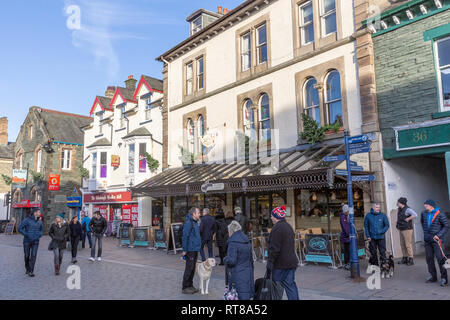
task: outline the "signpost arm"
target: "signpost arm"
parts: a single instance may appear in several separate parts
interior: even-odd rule
[[[348,131],[345,131],[345,142],[346,156],[347,174],[348,172],[347,181],[348,203],[349,209],[350,231],[350,250],[351,272],[351,278],[355,279],[360,278],[359,257],[358,259],[357,248],[356,233],[355,224],[354,211],[353,196],[352,185],[351,166],[350,161],[349,140]]]

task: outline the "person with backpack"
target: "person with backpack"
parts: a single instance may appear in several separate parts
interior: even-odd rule
[[[186,262],[182,285],[182,294],[193,294],[198,292],[199,290],[193,286],[193,279],[195,274],[196,264],[199,252],[201,248],[201,241],[200,230],[198,222],[200,218],[200,210],[196,207],[192,207],[190,210],[183,227],[182,243],[183,251],[183,258]]]
[[[82,235],[82,228],[81,224],[78,220],[78,216],[74,215],[76,216],[73,216],[69,225],[70,231],[70,240],[71,244],[72,262],[73,264],[77,263],[76,257],[77,255],[78,245]]]
[[[82,239],[81,237],[82,245],[82,249],[86,248],[85,247],[85,243],[86,237],[88,238],[89,246],[90,250],[92,247],[92,241],[91,230],[89,226],[91,220],[86,212],[84,214],[83,212],[83,217],[81,222],[82,226]]]
[[[206,261],[204,250],[204,246],[206,245],[208,249],[208,258],[213,258],[214,254],[213,253],[213,245],[212,241],[215,234],[217,230],[216,220],[209,214],[209,209],[204,207],[203,212],[203,216],[200,223],[200,232],[202,243],[200,252],[201,256],[203,262]]]
[[[70,234],[69,227],[64,219],[64,215],[65,214],[61,213],[56,216],[54,223],[50,226],[49,235],[52,239],[49,245],[48,249],[54,253],[54,259],[55,275],[59,276],[65,248],[66,250],[66,244]]]
[[[89,228],[90,228],[93,234],[93,245],[91,249],[91,256],[88,260],[95,261],[95,256],[96,246],[98,243],[98,246],[97,261],[101,261],[102,251],[102,242],[104,234],[106,231],[107,227],[107,223],[106,219],[102,216],[101,215],[99,211],[95,211],[97,212],[94,212],[94,216],[91,220],[89,224]]]
[[[428,268],[429,276],[426,280],[426,283],[432,283],[437,281],[437,275],[434,258],[437,260],[441,276],[441,286],[447,286],[448,282],[448,278],[447,271],[444,266],[445,262],[442,252],[442,243],[449,228],[448,220],[445,214],[436,205],[435,201],[431,199],[427,199],[424,204],[425,211],[422,212],[421,217],[421,223],[423,228],[426,259]]]
[[[240,207],[236,207],[234,211],[235,211],[235,217],[234,219],[240,224],[242,228],[242,233],[243,231],[246,235],[248,231],[249,222],[248,219],[245,215],[244,216]]]
[[[18,229],[19,233],[20,233],[24,236],[23,241],[24,255],[26,274],[30,277],[34,277],[34,270],[38,249],[39,245],[39,241],[42,236],[43,232],[43,224],[40,218],[40,210],[36,210],[32,215],[23,220]]]

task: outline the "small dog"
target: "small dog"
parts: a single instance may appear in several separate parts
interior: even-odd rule
[[[381,273],[381,277],[384,278],[389,278],[393,277],[394,273],[394,270],[395,266],[392,254],[389,254],[389,258],[380,266]]]
[[[199,284],[201,292],[202,295],[207,294],[208,294],[208,290],[210,278],[212,273],[212,269],[216,266],[216,262],[214,258],[209,258],[205,261],[200,263],[197,263],[196,270],[197,273],[199,277]],[[206,282],[205,287],[206,287],[204,290],[204,282]]]

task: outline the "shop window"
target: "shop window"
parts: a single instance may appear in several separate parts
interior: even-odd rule
[[[437,61],[437,69],[440,98],[441,111],[450,111],[450,37],[449,37],[436,41],[436,47],[435,51],[437,56],[436,63]]]
[[[146,150],[146,143],[140,143],[139,146],[139,172],[141,173],[145,173],[147,168],[146,155],[147,151]]]
[[[130,144],[128,147],[128,173],[130,174],[134,174],[135,170],[135,144]]]
[[[187,199],[184,195],[179,197],[171,197],[171,222],[174,223],[184,222],[187,215],[188,214]]]
[[[257,60],[257,64],[261,64],[267,62],[267,33],[266,24],[263,24],[263,25],[257,28],[256,31],[256,48]]]
[[[61,154],[61,169],[64,170],[71,170],[71,150],[69,149],[62,149]]]
[[[248,32],[241,37],[242,45],[241,60],[242,58],[242,71],[250,70],[251,66],[251,34],[252,33]]]
[[[311,78],[306,81],[304,88],[304,107],[306,114],[316,121],[320,125],[321,120],[320,119],[320,111],[319,94],[316,88],[317,82],[315,78]]]
[[[333,124],[337,122],[342,126],[343,125],[342,108],[342,101],[341,90],[340,75],[338,71],[334,70],[328,74],[326,82],[326,93],[325,98],[326,98],[325,102],[327,115],[327,120],[328,124]]]
[[[259,129],[261,133],[261,139],[267,141],[267,144],[270,145],[271,137],[271,128],[270,107],[270,102],[269,97],[268,95],[264,93],[261,97],[259,102],[260,108],[260,122]]]
[[[314,33],[313,10],[313,5],[312,1],[309,1],[299,6],[299,21],[301,41],[302,45],[305,45],[314,42]]]
[[[107,178],[107,152],[101,152],[100,155],[100,178]]]
[[[335,0],[321,0],[320,3],[320,15],[322,30],[322,36],[324,37],[332,33],[335,33],[337,29],[336,22],[336,5]]]
[[[92,154],[92,179],[96,179],[97,175],[97,153],[95,152],[93,153]]]

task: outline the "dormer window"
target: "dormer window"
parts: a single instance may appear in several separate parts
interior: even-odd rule
[[[152,110],[151,102],[151,98],[147,98],[149,99],[146,99],[145,114],[145,121],[147,121],[151,120],[151,108]]]
[[[202,16],[199,17],[191,23],[191,35],[195,34],[196,33],[202,29]]]
[[[189,16],[186,20],[190,25],[190,36],[191,36],[197,33],[215,21],[223,15],[223,12],[220,12],[216,13],[203,9],[199,9]]]

